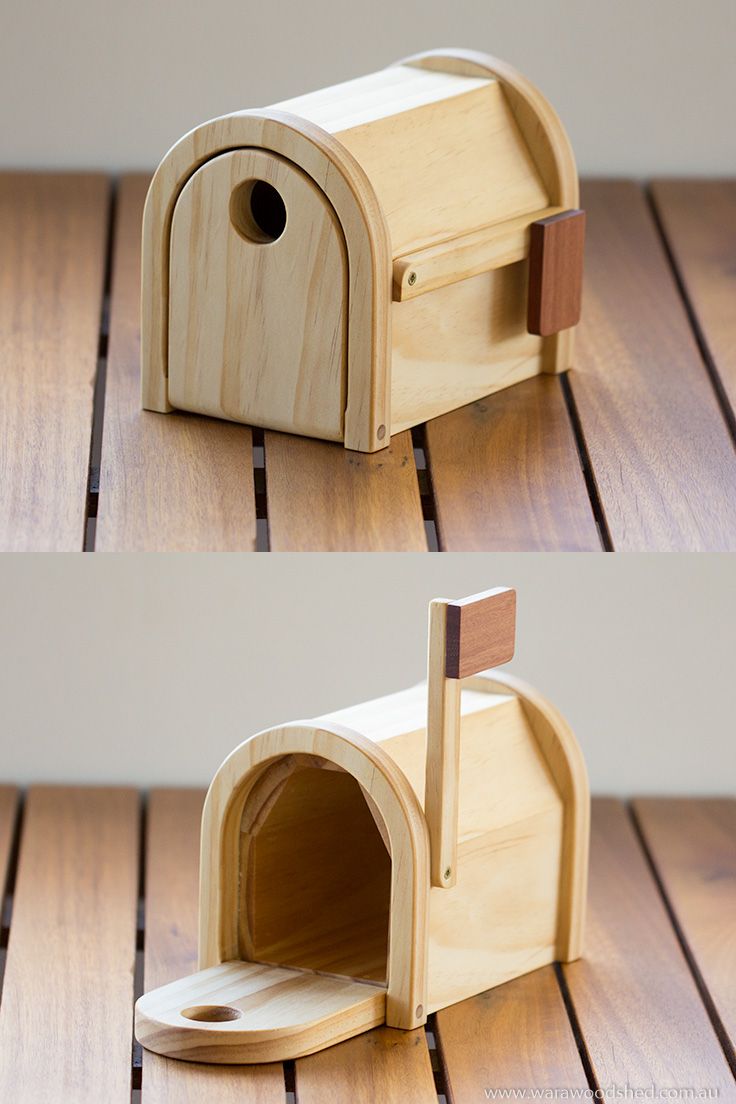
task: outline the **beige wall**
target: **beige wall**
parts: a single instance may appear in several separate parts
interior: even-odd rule
[[[732,0],[458,0],[339,2],[329,0],[249,2],[245,0],[124,0],[32,0],[28,3],[6,0],[0,26],[0,164],[15,166],[93,166],[121,168],[154,166],[173,141],[200,121],[238,108],[258,106],[376,69],[410,52],[445,44],[461,45],[495,53],[518,66],[548,94],[568,126],[583,172],[608,174],[733,173],[736,167],[733,127],[736,69],[733,60],[736,8]]]
[[[244,738],[263,727],[317,714],[398,689],[424,676],[426,604],[432,596],[457,597],[498,584],[516,585],[519,593],[518,649],[510,668],[549,695],[573,723],[587,758],[593,786],[599,792],[732,792],[736,787],[734,743],[734,656],[736,652],[736,593],[733,558],[701,555],[549,555],[138,556],[118,557],[10,556],[0,557],[0,780],[105,780],[146,784],[207,783],[223,757]]]

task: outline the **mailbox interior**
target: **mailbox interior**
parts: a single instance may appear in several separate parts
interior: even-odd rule
[[[391,860],[379,814],[371,810],[359,783],[348,773],[316,757],[292,756],[274,765],[243,808],[240,863],[242,896],[239,929],[241,959],[299,968],[386,984],[391,890]]]

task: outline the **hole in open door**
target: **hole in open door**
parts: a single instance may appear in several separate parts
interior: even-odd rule
[[[241,1018],[243,1014],[239,1009],[223,1005],[199,1005],[183,1009],[181,1015],[193,1021],[219,1023],[235,1021]]]
[[[242,901],[240,954],[243,959],[304,968],[386,983],[391,881],[391,861],[383,836],[358,782],[349,773],[323,765],[303,765],[292,755],[288,767],[271,766],[273,784],[262,787],[252,800],[263,805],[260,815],[246,800],[241,841]]]

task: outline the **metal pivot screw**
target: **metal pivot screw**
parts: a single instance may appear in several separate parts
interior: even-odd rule
[[[407,280],[409,286],[413,286],[417,280],[417,275],[415,271],[410,272],[408,278],[408,282]]]
[[[451,875],[451,868],[449,867],[445,869],[443,877],[444,877],[444,880],[449,880],[449,879]]]

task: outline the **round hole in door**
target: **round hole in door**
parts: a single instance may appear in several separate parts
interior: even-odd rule
[[[287,213],[283,199],[275,187],[266,181],[252,178],[237,185],[231,194],[230,205],[230,219],[237,232],[247,241],[263,244],[272,243],[282,236],[286,225]]]
[[[241,1011],[233,1007],[222,1005],[204,1005],[190,1007],[182,1010],[181,1015],[188,1019],[201,1022],[226,1022],[239,1019],[242,1015]]]

